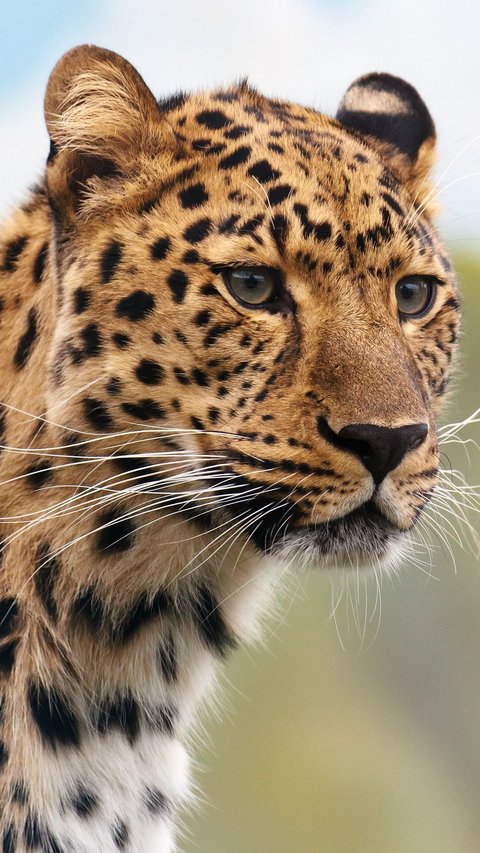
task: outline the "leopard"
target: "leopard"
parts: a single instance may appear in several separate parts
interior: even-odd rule
[[[0,239],[0,422],[1,558],[0,581],[0,836],[4,853],[116,853],[168,853],[179,848],[183,813],[194,804],[191,739],[204,704],[213,701],[221,663],[234,649],[261,637],[263,619],[285,572],[393,571],[408,550],[411,534],[435,490],[439,472],[438,417],[455,362],[462,307],[452,263],[439,235],[432,170],[436,149],[435,122],[414,86],[387,73],[372,72],[352,82],[333,117],[303,105],[265,96],[247,82],[157,100],[130,62],[107,49],[85,44],[66,53],[51,72],[44,100],[50,148],[43,175],[2,225]]]

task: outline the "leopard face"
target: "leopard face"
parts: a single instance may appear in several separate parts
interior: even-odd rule
[[[173,456],[191,454],[191,464],[181,487],[192,495],[189,505],[213,530],[225,523],[260,550],[318,565],[359,565],[386,562],[396,555],[436,486],[439,460],[435,423],[451,371],[459,322],[458,295],[452,268],[433,225],[428,176],[434,149],[434,126],[426,108],[412,86],[387,75],[368,75],[349,88],[335,120],[300,106],[269,100],[243,85],[212,93],[176,97],[159,105],[134,70],[116,55],[90,47],[68,53],[53,72],[46,98],[47,122],[52,142],[46,185],[54,222],[58,308],[51,354],[49,399],[58,420],[96,436],[125,433],[125,454],[134,453],[127,437],[142,428],[153,436],[142,452],[148,460],[158,438],[170,444]]]

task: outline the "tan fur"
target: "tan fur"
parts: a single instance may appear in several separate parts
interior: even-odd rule
[[[294,533],[342,517],[372,497],[372,480],[359,458],[324,441],[316,430],[319,415],[337,432],[352,422],[394,427],[424,421],[430,426],[427,440],[384,479],[376,498],[382,511],[399,530],[409,530],[432,492],[439,460],[434,423],[450,371],[459,316],[455,281],[424,202],[434,143],[427,139],[413,164],[386,143],[354,134],[338,122],[304,107],[270,101],[245,86],[191,96],[170,111],[161,110],[137,73],[122,59],[98,48],[80,48],[64,57],[53,73],[46,95],[46,122],[56,151],[41,185],[2,227],[0,259],[2,354],[0,384],[6,419],[1,457],[3,561],[0,599],[16,598],[19,613],[0,646],[18,639],[13,667],[1,675],[4,716],[0,736],[8,756],[0,776],[0,830],[15,835],[17,852],[26,850],[24,822],[35,812],[60,847],[90,853],[120,849],[106,834],[123,811],[131,826],[125,850],[173,850],[172,812],[186,798],[187,774],[180,742],[213,675],[215,653],[192,616],[201,583],[210,590],[229,632],[241,641],[255,635],[259,610],[279,569],[249,541],[259,516],[231,517],[220,501],[219,481],[229,493],[240,475],[257,494],[296,503]],[[293,314],[251,310],[236,302],[216,268],[233,263],[280,268],[296,307]],[[132,696],[145,720],[159,702],[176,707],[175,734],[140,735],[134,750],[120,732],[100,736],[94,725],[96,709],[118,692]],[[82,730],[79,745],[49,747],[35,726],[25,695],[33,679],[64,699]],[[399,324],[394,284],[407,274],[440,278],[436,305],[426,319]],[[171,809],[161,814],[157,840],[141,841],[153,819],[134,788],[159,773]],[[99,550],[101,513],[117,507],[133,523],[131,547]],[[153,602],[160,589],[168,592],[170,610],[158,612],[122,643],[111,637],[140,601]],[[144,492],[134,491],[137,472],[120,472],[113,455],[147,459],[160,480]],[[87,822],[67,805],[80,779],[105,799]],[[137,321],[119,315],[117,306],[135,290],[153,295],[155,306]],[[74,608],[85,590],[93,590],[106,616],[97,631]],[[36,584],[49,558],[37,556],[42,544],[58,563],[51,592],[52,617]],[[178,674],[172,684],[159,677],[159,654],[173,631]],[[32,309],[36,311],[36,334],[21,366],[14,361]],[[315,240],[296,208],[306,204],[310,224],[329,223],[331,237]],[[360,252],[358,234],[373,233],[383,221],[388,237]],[[207,197],[197,206],[185,206],[179,193],[199,183]],[[262,183],[247,170],[265,159],[278,177]],[[137,378],[143,359],[159,365],[159,384]],[[183,513],[194,501],[198,511],[213,511],[211,530]],[[195,471],[213,463],[226,479],[198,483]],[[206,110],[226,116],[224,127],[208,128],[197,119]],[[102,403],[107,424],[86,416],[85,398]],[[244,162],[227,170],[221,162],[244,145],[251,149]],[[162,413],[144,420],[130,408],[147,399]],[[101,266],[112,242],[121,247],[109,278]],[[34,463],[52,470],[37,489],[28,467]],[[188,278],[181,300],[170,282],[174,270]],[[204,218],[210,220],[198,240],[188,240],[186,231]],[[385,193],[394,194],[406,217],[386,209]],[[49,248],[40,282],[33,280],[43,245]],[[278,204],[268,193],[277,184],[291,187]],[[11,795],[20,781],[29,787],[26,804]],[[155,258],[153,248],[161,238],[169,242],[164,258]],[[88,291],[88,304],[78,312],[79,287]],[[184,481],[163,483],[164,474],[184,474]],[[282,247],[278,214],[289,224]],[[119,334],[130,336],[124,349],[113,338]],[[196,261],[185,261],[186,251],[199,253]],[[17,255],[11,246],[26,238]],[[114,165],[105,175],[100,163]],[[169,511],[158,500],[175,503]]]

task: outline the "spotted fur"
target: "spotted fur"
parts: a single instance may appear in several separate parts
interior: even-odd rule
[[[156,102],[135,70],[120,56],[85,46],[64,56],[50,77],[45,105],[51,148],[44,179],[2,228],[0,250],[2,567],[0,577],[0,835],[4,851],[72,851],[83,853],[174,850],[176,813],[188,798],[188,760],[182,740],[222,658],[256,633],[260,611],[283,561],[348,565],[389,562],[432,494],[439,468],[435,421],[450,376],[459,324],[459,300],[450,263],[434,227],[428,174],[434,153],[434,124],[413,87],[387,75],[369,75],[351,85],[335,120],[302,106],[268,99],[245,85]],[[230,265],[268,267],[284,277],[276,305],[254,310],[236,301],[221,272]],[[370,473],[363,437],[350,438],[352,424],[399,432],[413,423],[424,430],[380,477]],[[400,322],[395,301],[395,283],[410,274],[436,281],[436,302],[423,318]]]

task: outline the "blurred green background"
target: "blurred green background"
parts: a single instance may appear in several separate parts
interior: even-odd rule
[[[185,820],[184,853],[480,853],[480,562],[452,541],[453,557],[433,533],[436,546],[430,578],[427,567],[406,567],[391,581],[384,579],[380,612],[373,583],[344,595],[332,620],[332,582],[319,574],[291,578],[280,621],[270,621],[264,647],[238,652],[224,670],[224,706],[219,716],[205,714],[206,730],[198,736],[196,781],[204,804]],[[87,41],[116,50],[133,62],[157,95],[228,82],[245,75],[266,94],[300,101],[332,114],[351,80],[367,71],[382,70],[405,77],[418,88],[435,118],[439,142],[439,200],[442,206],[441,226],[455,257],[465,302],[463,355],[445,421],[459,421],[480,405],[480,115],[478,110],[480,5],[467,0],[450,3],[435,0],[225,0],[45,0],[2,3],[0,31],[0,214],[18,202],[44,165],[48,147],[41,102],[49,72],[64,50]],[[480,483],[480,451],[469,444],[470,457],[458,444],[445,446],[444,466],[463,469],[470,484]],[[461,434],[480,441],[480,425]]]
[[[224,707],[219,719],[205,715],[210,744],[196,750],[202,769],[196,776],[207,802],[188,820],[185,850],[192,853],[476,853],[480,850],[480,563],[451,539],[452,555],[433,532],[431,540],[435,548],[432,568],[405,567],[392,581],[383,579],[380,614],[374,582],[361,583],[356,609],[354,583],[351,589],[353,605],[345,592],[332,620],[332,582],[318,573],[293,577],[283,601],[285,614],[280,625],[271,621],[265,648],[238,652],[226,669]],[[480,256],[459,246],[452,247],[464,299],[464,339],[457,378],[443,422],[458,422],[480,404]],[[447,444],[443,466],[462,469],[471,485],[480,483],[480,452],[472,445]],[[480,425],[461,431],[463,438],[480,439]],[[468,534],[458,528],[467,549]],[[469,513],[476,528],[476,513]]]

